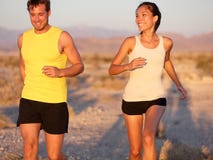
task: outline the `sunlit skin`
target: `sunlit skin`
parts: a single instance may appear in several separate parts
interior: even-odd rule
[[[49,30],[50,26],[48,23],[48,19],[50,15],[51,11],[48,11],[47,13],[45,5],[41,4],[37,5],[39,6],[31,7],[29,11],[29,13],[32,26],[33,25],[35,33],[39,34],[47,32]]]
[[[65,68],[59,68],[52,66],[44,65],[41,71],[43,74],[50,78],[71,77],[75,76],[83,72],[84,68],[82,61],[77,49],[71,36],[68,32],[62,30],[59,40],[58,45],[58,49],[61,54],[66,54],[67,58],[71,65]],[[37,160],[38,158],[39,136],[41,125],[40,123],[30,123],[28,124],[21,124],[20,127],[21,132],[24,142],[24,160]],[[40,4],[35,7],[30,6],[29,12],[31,23],[33,26],[36,34],[41,34],[47,32],[51,27],[48,22],[49,17],[50,15],[50,11],[47,12],[44,4]],[[49,160],[65,160],[66,158],[61,151],[62,149],[64,134],[50,134],[45,132],[46,146]],[[23,34],[21,34],[18,39],[18,47],[20,51],[20,68],[21,76],[24,82],[25,76],[25,63],[21,53],[22,44],[23,38]]]
[[[163,106],[154,105],[149,108],[145,114],[145,118],[141,115],[128,115],[124,113],[124,118],[127,130],[130,147],[129,160],[157,160],[155,141],[155,136],[160,120],[162,116],[165,111],[165,107]],[[155,26],[159,16],[153,16],[152,12],[148,8],[146,5],[143,5],[137,9],[135,21],[141,34],[140,36],[140,40],[144,47],[152,49],[156,48],[159,43],[159,38],[155,31]],[[131,36],[126,38],[121,45],[118,52],[114,58],[109,68],[109,75],[116,75],[126,71],[131,71],[139,68],[143,68],[146,64],[150,63],[146,59],[142,57],[138,57],[134,59],[128,63],[123,63],[125,59],[130,53],[133,49],[135,45],[135,37]],[[164,48],[166,53],[164,65],[164,68],[173,81],[177,87],[181,94],[182,99],[186,98],[187,94],[185,90],[179,80],[176,73],[171,60],[170,59],[170,52],[172,48],[173,44],[172,40],[167,37],[163,37]]]
[[[47,66],[47,65],[43,67],[41,72],[47,76],[50,77],[54,78],[63,77],[71,77],[83,72],[84,68],[83,64],[72,38],[67,32],[63,31],[60,37],[59,41],[58,48],[61,53],[61,54],[65,54],[72,65],[73,66],[62,69],[52,66]],[[50,28],[51,27],[48,22],[48,21],[51,11],[46,11],[45,5],[41,4],[38,5],[38,6],[30,8],[29,13],[32,26],[33,25],[35,33],[40,34],[47,32]],[[23,60],[21,55],[20,57],[20,61],[21,67],[20,65],[22,78],[24,80],[25,75],[24,70],[24,65]],[[19,38],[18,43],[19,48],[21,48],[22,42],[22,34]]]
[[[144,33],[144,32],[148,32],[152,33],[150,35],[154,33],[155,32],[154,30],[154,26],[156,22],[158,17],[157,16],[153,16],[151,11],[146,7],[148,6],[141,6],[136,12],[136,16],[135,21],[137,25],[139,30]]]

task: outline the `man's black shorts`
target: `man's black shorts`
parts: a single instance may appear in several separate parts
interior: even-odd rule
[[[68,127],[69,115],[68,111],[67,104],[66,102],[58,103],[47,103],[30,100],[22,98],[21,97],[19,108],[19,114],[17,122],[17,127],[21,124],[37,123],[41,123],[41,129],[44,129],[47,133],[54,134],[60,134],[67,133],[68,131]]]

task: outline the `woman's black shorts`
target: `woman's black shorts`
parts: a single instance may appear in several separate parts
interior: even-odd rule
[[[67,133],[68,129],[69,114],[68,111],[67,104],[66,102],[58,103],[47,103],[30,100],[22,98],[21,97],[19,108],[19,114],[17,122],[17,127],[21,124],[32,123],[41,123],[41,129],[44,129],[47,133],[54,134],[60,134]]]
[[[166,106],[167,103],[166,98],[161,98],[157,99],[149,101],[142,101],[130,102],[123,100],[122,101],[122,112],[129,115],[140,115],[144,113],[146,113],[146,112],[151,106],[155,105]]]

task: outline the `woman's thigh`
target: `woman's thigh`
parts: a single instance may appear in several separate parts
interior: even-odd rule
[[[142,145],[142,137],[143,121],[143,115],[130,115],[124,114],[124,117],[127,130],[129,140],[130,144],[131,149],[132,148],[141,149]]]
[[[161,118],[163,115],[165,111],[165,106],[162,106],[154,105],[150,107],[147,111],[145,115],[145,120],[144,131],[145,135],[146,133],[153,134],[155,135],[158,127],[159,121],[160,123]]]

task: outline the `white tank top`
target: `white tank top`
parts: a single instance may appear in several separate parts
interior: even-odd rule
[[[135,36],[136,42],[135,46],[133,50],[129,55],[129,62],[138,57],[141,57],[146,59],[147,64],[142,68],[136,69],[132,71],[130,71],[130,76],[124,91],[123,98],[126,101],[148,101],[156,99],[165,97],[165,94],[164,89],[162,83],[162,73],[164,66],[165,55],[165,51],[163,43],[163,39],[160,35],[159,38],[159,43],[157,47],[152,49],[146,48],[144,47],[140,41],[140,36]]]

